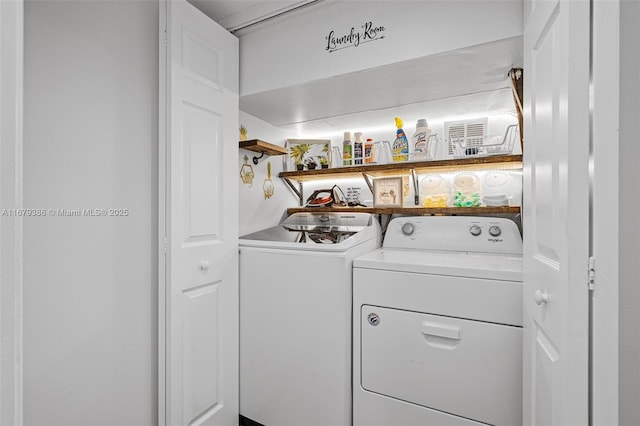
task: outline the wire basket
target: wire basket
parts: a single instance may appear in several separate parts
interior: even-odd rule
[[[512,153],[515,142],[518,138],[519,133],[517,124],[507,126],[504,135],[494,136],[474,137],[452,138],[449,140],[453,148],[454,158],[465,158],[480,157],[496,155],[508,155]]]

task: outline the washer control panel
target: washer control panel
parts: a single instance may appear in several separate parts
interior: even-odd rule
[[[520,231],[516,223],[510,219],[489,217],[453,216],[410,216],[406,217],[395,217],[388,225],[382,247],[397,248],[436,250],[445,250],[470,252],[517,254],[522,254],[522,239]]]

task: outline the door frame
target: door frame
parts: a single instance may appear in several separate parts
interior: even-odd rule
[[[167,88],[170,78],[168,74],[169,66],[167,62],[167,32],[168,0],[158,0],[159,12],[159,32],[158,36],[159,54],[159,81],[158,152],[159,165],[158,172],[158,299],[158,425],[166,425],[166,370],[166,352],[167,308],[167,231],[166,227],[167,213],[167,136],[169,132],[168,125],[168,92]]]
[[[1,175],[0,198],[3,209],[16,211],[23,206],[23,100],[24,12],[23,0],[2,0],[0,4],[0,90],[2,97],[0,120],[0,167]],[[23,424],[23,306],[22,302],[23,288],[23,225],[22,216],[2,216],[0,223],[1,240],[0,251],[0,332],[2,339],[0,351],[0,425],[18,425]]]
[[[600,2],[595,0],[592,4],[591,76],[592,90],[590,111],[591,117],[592,166],[591,171],[592,184],[591,215],[592,254],[595,260],[594,290],[590,294],[591,313],[590,372],[591,401],[590,416],[592,425],[619,424],[619,286],[620,282],[619,263],[620,220],[619,173],[611,173],[619,170],[620,70],[620,29],[619,25],[620,1]]]

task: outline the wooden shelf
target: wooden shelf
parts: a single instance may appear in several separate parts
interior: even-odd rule
[[[506,155],[446,160],[413,162],[409,162],[385,164],[373,164],[357,166],[299,171],[287,171],[279,173],[279,177],[300,181],[320,179],[324,177],[341,177],[360,176],[364,174],[375,176],[379,176],[405,174],[410,174],[412,170],[420,174],[424,171],[433,172],[450,169],[460,170],[470,168],[477,170],[499,167],[516,169],[522,167],[522,155]]]
[[[499,169],[522,169],[522,155],[506,155],[446,160],[384,164],[372,164],[347,167],[301,171],[290,171],[282,172],[278,175],[298,197],[300,205],[303,206],[303,182],[321,179],[357,177],[363,178],[373,193],[372,177],[396,175],[410,175],[448,171]],[[459,207],[429,208],[413,206],[402,207],[296,207],[287,209],[288,214],[299,212],[358,212],[390,215],[394,214],[417,215],[482,215],[505,214],[520,214],[520,206],[494,207]],[[292,181],[298,181],[298,186],[294,185]]]
[[[279,146],[257,139],[252,139],[254,140],[239,141],[239,148],[245,149],[256,152],[266,154],[271,156],[278,155],[283,155],[287,153],[286,148]]]
[[[379,208],[373,207],[304,207],[287,208],[287,213],[290,214],[300,212],[318,212],[322,213],[327,212],[358,212],[376,214],[385,214],[389,215],[393,214],[416,215],[474,215],[497,214],[520,214],[520,206],[510,206],[508,207],[457,207],[435,208],[411,207],[383,207]]]

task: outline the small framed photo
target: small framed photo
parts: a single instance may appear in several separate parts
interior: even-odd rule
[[[378,178],[373,180],[373,203],[374,207],[402,207],[403,197],[403,190],[402,177],[390,177],[388,178]]]
[[[287,139],[286,145],[287,151],[287,157],[285,163],[285,170],[289,171],[302,170],[308,170],[324,168],[328,168],[331,163],[331,140],[327,139]]]

